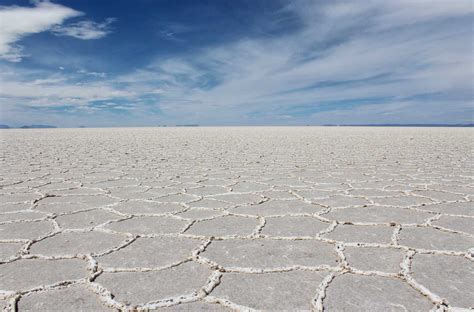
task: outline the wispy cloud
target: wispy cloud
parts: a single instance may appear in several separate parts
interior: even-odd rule
[[[176,119],[187,118],[210,123],[217,121],[227,123],[238,118],[241,123],[258,123],[260,119],[251,117],[266,115],[278,123],[280,116],[286,120],[293,118],[295,122],[321,121],[328,111],[348,112],[366,107],[378,107],[371,112],[366,109],[364,119],[373,121],[398,119],[397,114],[406,119],[413,115],[431,122],[444,122],[450,119],[469,121],[472,117],[472,85],[473,81],[472,62],[472,30],[468,27],[473,16],[472,2],[459,0],[452,4],[441,1],[400,1],[356,3],[352,2],[334,2],[323,4],[312,2],[292,2],[286,9],[296,14],[304,26],[297,32],[274,38],[245,39],[177,59],[159,60],[127,77],[131,86],[140,87],[158,85],[162,90],[159,105],[163,112]],[[426,111],[430,107],[421,95],[431,94],[429,101],[436,109]],[[355,103],[349,107],[341,108],[341,101]],[[291,114],[294,106],[302,108],[297,114]],[[395,111],[393,103],[400,103]],[[365,105],[368,100],[375,106]]]
[[[181,35],[188,34],[192,32],[197,30],[193,28],[179,23],[167,23],[165,24],[159,24],[158,27],[160,28],[159,33],[160,37],[164,38],[164,39],[173,41],[178,42],[183,42],[184,40]]]
[[[90,40],[103,38],[112,32],[111,25],[116,19],[114,18],[107,18],[104,22],[100,23],[88,20],[78,22],[66,25],[58,25],[52,28],[52,32],[57,36],[68,36],[84,40]]]
[[[47,71],[39,70],[12,70],[11,66],[5,65],[0,67],[0,96],[2,99],[2,106],[6,107],[19,106],[24,108],[70,106],[79,106],[86,107],[91,103],[97,101],[107,101],[118,98],[131,98],[135,96],[131,91],[123,90],[106,81],[83,81],[80,76],[92,74],[101,76],[106,73],[89,72],[85,71],[79,75],[75,72],[66,72],[62,71],[55,73],[49,75]]]
[[[104,72],[99,72],[89,71],[82,69],[78,70],[77,69],[77,73],[89,76],[96,77],[104,78],[108,75]]]
[[[94,112],[94,123],[108,125],[176,123],[225,124],[393,123],[451,123],[472,122],[474,115],[472,24],[474,12],[471,0],[442,1],[432,0],[369,1],[365,2],[341,1],[322,2],[301,0],[290,2],[280,11],[274,13],[274,19],[284,23],[290,20],[295,29],[270,36],[246,36],[190,51],[176,56],[163,56],[158,53],[154,61],[119,75],[109,74],[90,67],[63,70],[59,73],[37,72],[21,72],[10,67],[0,68],[0,76],[3,80],[0,94],[12,113],[3,116],[11,116],[23,107],[26,117],[29,110],[34,108],[36,116],[62,115],[61,122],[78,123],[78,115],[62,114],[66,111],[43,111],[64,106],[71,112]],[[94,24],[93,29],[108,32],[110,22],[102,28]],[[169,37],[175,34],[168,27]],[[113,119],[115,113],[121,116]]]
[[[35,1],[35,7],[0,6],[0,58],[12,62],[20,62],[23,56],[23,46],[14,44],[25,36],[36,33],[42,32],[50,29],[55,25],[61,24],[65,19],[82,15],[83,13],[61,5],[43,1]]]

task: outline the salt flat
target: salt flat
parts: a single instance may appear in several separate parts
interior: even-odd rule
[[[0,135],[2,155],[0,189],[0,304],[3,309],[23,311],[32,310],[94,311],[163,309],[168,310],[237,310],[254,309],[277,310],[378,311],[396,310],[425,311],[433,309],[474,308],[474,227],[473,130],[466,128],[444,128],[256,127],[252,128],[176,128],[1,130]]]

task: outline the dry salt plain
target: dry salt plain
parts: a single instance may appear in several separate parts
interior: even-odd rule
[[[0,279],[0,306],[7,311],[30,311],[199,310],[225,311],[233,310],[400,311],[458,310],[474,308],[474,228],[473,129],[445,128],[175,128],[1,130]]]

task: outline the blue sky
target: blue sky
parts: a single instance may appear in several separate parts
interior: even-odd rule
[[[10,1],[0,0],[0,123],[15,126],[26,124],[51,124],[63,127],[88,126],[145,126],[183,124],[222,125],[277,125],[399,123],[472,123],[474,118],[474,64],[473,60],[474,20],[474,3],[470,0],[308,1],[258,0],[233,1],[153,0]]]

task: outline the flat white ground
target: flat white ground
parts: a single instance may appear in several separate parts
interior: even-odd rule
[[[434,308],[474,308],[474,200],[473,129],[463,128],[256,127],[252,128],[173,128],[6,130],[0,132],[1,151],[0,210],[0,305],[3,309],[86,311],[166,308],[171,310],[288,309],[340,311],[394,310],[427,311]]]

